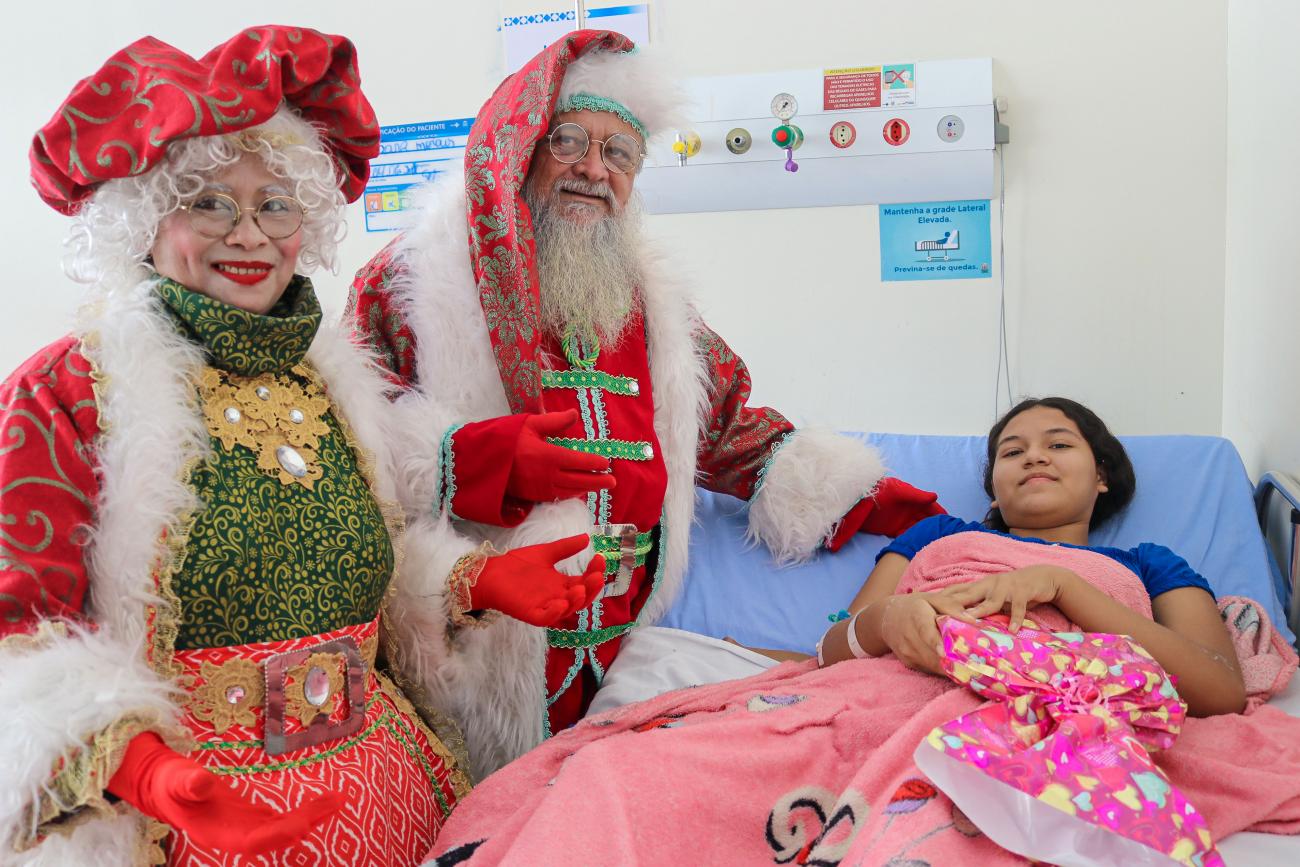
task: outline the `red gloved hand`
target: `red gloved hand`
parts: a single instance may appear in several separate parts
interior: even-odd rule
[[[858,502],[844,517],[826,545],[832,552],[837,551],[858,531],[896,537],[924,518],[947,513],[937,501],[937,494],[921,490],[897,478],[887,477],[881,479],[872,493]]]
[[[282,813],[244,798],[225,782],[189,758],[170,748],[153,732],[144,732],[134,737],[128,745],[120,767],[108,783],[107,790],[152,817],[185,832],[198,845],[224,852],[255,855],[289,847],[339,810],[345,803],[342,793],[329,793],[316,797],[291,812]]]
[[[582,575],[568,575],[556,570],[555,564],[584,550],[591,541],[585,533],[552,542],[520,548],[488,558],[470,593],[473,609],[494,609],[523,622],[542,627],[548,627],[590,604],[604,584],[605,561],[602,555],[594,556]]]
[[[584,496],[592,491],[615,488],[616,480],[609,472],[612,463],[608,458],[587,454],[549,443],[546,437],[562,435],[578,421],[578,410],[533,415],[526,420],[517,441],[506,492],[517,499],[532,502],[546,502]]]

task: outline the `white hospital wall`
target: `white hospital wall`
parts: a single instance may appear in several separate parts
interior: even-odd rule
[[[685,77],[912,60],[992,56],[997,92],[1009,98],[1013,142],[1007,149],[1007,281],[1012,375],[1017,394],[1065,393],[1091,403],[1122,433],[1219,433],[1223,408],[1225,0],[1072,3],[1037,0],[915,0],[907,4],[733,0],[652,0],[652,35]],[[695,282],[706,315],[753,369],[756,400],[780,407],[795,417],[850,428],[930,433],[982,433],[993,415],[998,280],[880,283],[875,207],[656,216],[651,225]],[[76,0],[60,4],[60,13],[10,10],[3,80],[24,84],[10,91],[0,145],[0,180],[7,204],[0,217],[10,247],[7,304],[0,322],[0,368],[7,369],[66,328],[78,291],[56,269],[66,221],[42,205],[27,186],[25,152],[31,131],[45,121],[72,84],[129,40],[147,31],[197,54],[242,26],[273,18],[349,35],[358,43],[365,86],[385,124],[472,115],[499,78],[502,51],[494,26],[501,9],[565,9],[564,1],[423,3],[281,2],[273,6],[239,0],[197,8],[154,0],[105,4]],[[343,274],[317,278],[327,306],[341,307],[349,273],[391,236],[367,235],[357,223],[343,248]]]
[[[1012,142],[1007,148],[1007,279],[1013,383],[1018,394],[1062,393],[1090,403],[1119,431],[1219,433],[1221,400],[1225,50],[1223,2],[956,2],[866,3],[664,2],[661,23],[686,73],[709,74],[976,56],[993,56],[995,91],[1009,98]],[[710,321],[753,367],[756,399],[843,427],[930,433],[983,433],[992,419],[996,359],[997,283],[995,279],[921,283],[880,283],[876,207],[669,217],[659,222],[696,268]],[[784,247],[797,253],[781,262],[772,251]],[[796,7],[816,20],[790,17]]]
[[[1228,30],[1227,242],[1226,259],[1223,428],[1242,453],[1252,476],[1271,469],[1300,474],[1300,281],[1297,277],[1295,204],[1300,195],[1300,173],[1295,156],[1300,149],[1300,120],[1293,109],[1300,80],[1300,59],[1295,52],[1294,37],[1300,30],[1300,8],[1287,0],[1233,0],[1229,3]]]

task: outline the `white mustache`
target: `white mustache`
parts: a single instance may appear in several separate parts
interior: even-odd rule
[[[557,180],[554,186],[554,191],[569,191],[584,195],[599,197],[604,199],[609,205],[612,211],[618,211],[618,206],[611,187],[604,183],[588,182],[573,178],[562,178]]]

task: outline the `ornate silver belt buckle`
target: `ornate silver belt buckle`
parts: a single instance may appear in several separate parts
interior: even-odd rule
[[[629,591],[635,564],[638,530],[634,523],[596,525],[595,534],[619,539],[619,569],[611,576],[607,576],[605,585],[597,598],[609,598],[624,595]]]
[[[345,636],[314,646],[279,654],[264,662],[266,689],[264,751],[272,755],[301,749],[356,733],[364,723],[366,667],[354,639]],[[348,716],[334,723],[330,720],[340,701],[347,702]],[[286,734],[286,716],[297,719],[302,729]]]

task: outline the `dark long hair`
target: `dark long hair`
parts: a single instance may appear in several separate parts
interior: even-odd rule
[[[1012,419],[1025,411],[1038,407],[1057,409],[1074,423],[1090,447],[1108,490],[1099,494],[1089,524],[1089,529],[1094,529],[1127,506],[1135,494],[1136,480],[1132,464],[1123,446],[1094,412],[1076,401],[1061,397],[1028,398],[1009,410],[988,433],[986,462],[983,474],[983,487],[991,501],[994,497],[992,483],[993,466],[1001,433]],[[992,506],[983,520],[986,526],[1004,532],[1010,530],[998,509]]]

